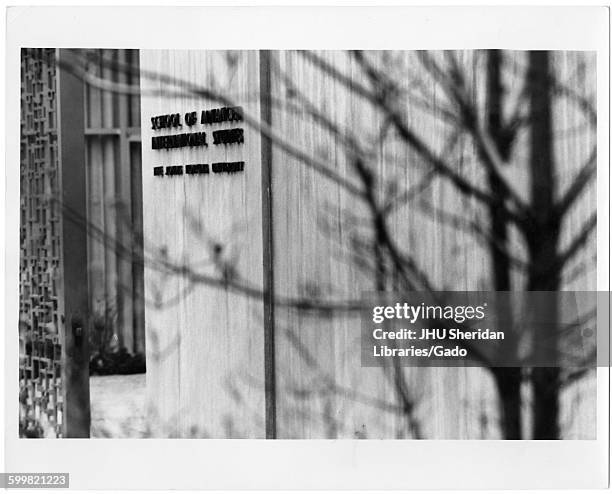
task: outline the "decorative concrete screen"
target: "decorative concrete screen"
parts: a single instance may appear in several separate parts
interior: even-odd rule
[[[55,49],[23,49],[21,53],[21,117],[20,208],[20,310],[19,314],[20,372],[20,437],[89,437],[89,363],[88,354],[89,322],[87,292],[87,241],[85,193],[85,159],[83,130],[82,81],[60,68],[72,62],[75,55],[71,50]]]
[[[25,435],[41,435],[45,427],[57,435],[62,435],[63,401],[61,383],[61,343],[59,331],[61,315],[59,286],[57,282],[60,268],[60,249],[61,245],[60,214],[57,203],[50,201],[50,195],[59,188],[59,177],[57,133],[56,76],[55,49],[42,49],[34,51],[23,51],[21,62],[22,68],[21,103],[22,107],[21,152],[21,190],[20,317],[20,432]]]

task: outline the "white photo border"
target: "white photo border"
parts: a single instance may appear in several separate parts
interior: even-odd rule
[[[597,52],[598,158],[598,223],[597,234],[598,290],[609,291],[610,220],[609,129],[609,19],[606,7],[476,7],[16,7],[7,9],[6,147],[5,422],[5,472],[70,472],[70,487],[104,489],[360,489],[603,488],[608,484],[610,368],[597,369],[597,439],[556,441],[336,440],[242,440],[96,439],[26,440],[18,438],[18,401],[19,199],[20,48],[24,47],[234,49],[350,49],[468,49],[501,48],[508,49],[593,50]]]

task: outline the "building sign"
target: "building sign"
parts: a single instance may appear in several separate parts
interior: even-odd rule
[[[205,131],[184,132],[167,135],[156,135],[151,138],[151,145],[153,150],[169,150],[183,148],[206,148],[210,146],[235,146],[244,144],[244,128],[232,128],[212,131],[212,140]],[[243,107],[225,107],[208,110],[202,110],[199,117],[197,111],[188,112],[183,115],[176,113],[155,116],[151,117],[151,129],[157,131],[168,129],[182,130],[186,127],[190,129],[197,125],[209,125],[228,122],[243,122]],[[154,176],[161,177],[188,175],[199,175],[213,173],[235,173],[244,171],[245,161],[235,161],[231,162],[197,163],[181,165],[161,165],[154,167],[153,172]]]

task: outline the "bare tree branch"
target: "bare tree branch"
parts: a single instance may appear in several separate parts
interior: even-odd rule
[[[562,269],[564,265],[576,255],[578,251],[582,248],[596,228],[597,220],[597,213],[593,212],[590,216],[584,223],[580,231],[570,242],[567,248],[561,253],[559,255],[558,261],[555,267],[558,269]]]
[[[527,206],[518,193],[510,184],[503,170],[505,163],[495,143],[479,117],[475,104],[471,102],[468,96],[468,89],[458,61],[452,52],[446,51],[445,54],[451,66],[450,77],[438,66],[433,58],[425,52],[419,52],[419,57],[426,69],[428,68],[445,91],[450,99],[454,100],[459,109],[464,127],[470,132],[479,151],[482,161],[489,173],[493,174],[507,196],[514,202],[515,206],[522,215],[528,214]],[[505,128],[504,135],[508,136],[512,135]]]
[[[387,98],[386,91],[386,85],[379,74],[366,60],[361,52],[351,52],[361,64],[374,85],[384,88],[377,93],[376,100],[379,106],[387,115],[396,128],[399,134],[410,147],[414,149],[425,162],[431,166],[442,176],[448,179],[463,194],[468,197],[473,197],[488,205],[498,207],[508,219],[520,225],[524,223],[524,219],[519,213],[508,210],[505,204],[470,182],[458,173],[441,157],[437,156],[421,138],[411,129],[407,125],[397,109],[392,106]]]
[[[431,218],[439,221],[459,231],[462,231],[471,235],[475,235],[481,239],[509,260],[515,266],[526,271],[530,266],[528,262],[514,256],[508,251],[507,247],[496,239],[476,220],[470,220],[461,216],[453,214],[436,207],[424,200],[417,202],[420,209],[429,214]]]
[[[561,217],[565,214],[586,187],[596,175],[597,155],[596,145],[592,150],[589,157],[576,176],[571,184],[556,203],[554,207],[556,214]]]

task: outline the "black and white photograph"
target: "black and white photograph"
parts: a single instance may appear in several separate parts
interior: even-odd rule
[[[554,43],[517,47],[512,43],[368,46],[362,44],[272,45],[242,42],[164,44],[164,33],[151,34],[151,43],[117,43],[108,25],[108,44],[93,36],[80,42],[12,45],[19,68],[18,102],[19,133],[12,118],[6,125],[18,143],[18,162],[6,162],[19,178],[6,211],[16,217],[16,232],[7,232],[7,268],[18,274],[18,307],[7,304],[8,354],[19,355],[7,361],[7,386],[19,391],[6,394],[7,435],[21,448],[112,447],[116,440],[171,440],[179,449],[195,442],[212,449],[218,440],[248,440],[255,447],[278,442],[298,449],[314,440],[333,440],[322,444],[412,445],[413,451],[455,439],[471,444],[596,445],[608,440],[609,398],[609,345],[609,228],[608,99],[608,62],[594,45],[558,48]],[[147,7],[125,11],[148,19]],[[230,36],[235,26],[215,27]],[[172,14],[187,19],[189,10]]]

